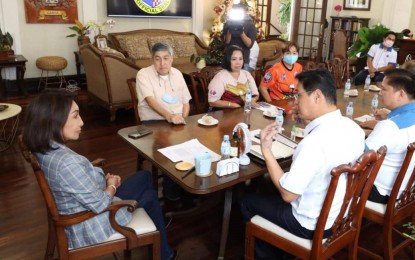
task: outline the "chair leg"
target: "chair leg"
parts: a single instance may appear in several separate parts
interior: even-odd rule
[[[54,228],[52,221],[49,216],[48,218],[48,237],[46,250],[44,258],[49,260],[50,259],[54,259],[54,253],[56,245],[55,235]]]
[[[128,260],[131,259],[131,250],[124,250],[124,259]],[[117,257],[116,258],[117,260]]]
[[[156,233],[158,234],[154,236],[154,240],[152,246],[152,259],[155,260],[160,260],[161,258],[161,252],[160,237],[160,233]]]
[[[247,260],[254,260],[255,258],[255,238],[252,233],[252,225],[254,225],[250,222],[247,222],[246,226],[245,235],[245,255],[244,259]]]

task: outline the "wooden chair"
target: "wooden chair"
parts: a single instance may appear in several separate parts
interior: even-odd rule
[[[197,114],[203,113],[207,112],[209,108],[208,95],[208,87],[210,82],[217,73],[223,69],[221,66],[206,66],[198,72],[194,72],[190,74],[191,85],[191,89],[190,91],[196,107]]]
[[[327,60],[326,62],[327,68],[331,73],[333,77],[335,84],[336,88],[340,89],[345,87],[346,80],[350,78],[349,71],[349,60],[347,59],[335,58],[332,60]]]
[[[128,85],[134,110],[136,122],[137,125],[141,125],[141,119],[138,112],[138,100],[136,88],[136,78],[129,78],[131,79],[127,79],[127,85]],[[156,166],[152,165],[152,169],[153,183],[158,193],[158,169]],[[143,168],[143,164],[145,160],[140,154],[137,154],[137,170],[142,170]]]
[[[348,59],[347,55],[348,43],[346,30],[340,29],[338,31],[337,29],[333,36],[333,55],[332,59],[337,58],[343,59],[347,59],[349,60],[349,65],[352,69],[351,70],[354,74],[356,71],[357,62],[356,58],[352,59]]]
[[[403,220],[409,217],[411,218],[412,223],[415,223],[415,168],[408,170],[411,160],[414,161],[413,155],[415,148],[415,142],[408,145],[406,155],[394,184],[387,204],[384,204],[367,201],[366,206],[364,210],[363,217],[382,226],[383,256],[370,251],[369,249],[359,246],[359,252],[374,259],[394,259],[394,255],[407,246],[412,245],[413,255],[413,259],[415,259],[415,242],[409,238],[405,239],[398,244],[394,246],[393,241],[393,233],[397,232],[401,237],[402,233],[394,225],[401,225]],[[410,175],[409,179],[402,193],[398,197],[403,180]]]
[[[25,159],[31,164],[39,186],[46,204],[48,220],[48,240],[45,255],[45,259],[53,259],[55,248],[57,249],[59,259],[81,259],[92,258],[124,250],[124,256],[129,259],[132,256],[130,250],[137,247],[148,245],[152,245],[152,259],[160,259],[160,235],[151,219],[142,207],[137,209],[137,202],[133,200],[125,200],[113,202],[106,210],[98,214],[91,211],[85,211],[67,215],[60,215],[51,190],[37,159],[24,145],[20,135],[19,140],[20,148]],[[74,249],[68,248],[68,244],[67,237],[65,233],[65,227],[80,223],[101,214],[104,214],[109,211],[109,221],[112,227],[117,233],[113,234],[104,242]],[[116,212],[123,207],[127,207],[130,212],[133,212],[133,218],[127,226],[120,226],[115,219]]]
[[[354,165],[348,164],[339,165],[331,171],[331,180],[316,227],[313,239],[311,240],[301,238],[294,235],[258,215],[254,216],[246,225],[245,246],[245,259],[254,259],[255,238],[258,238],[302,259],[327,259],[348,245],[349,255],[349,259],[356,259],[357,253],[358,238],[364,206],[379,169],[386,153],[386,147],[381,147],[377,153],[372,150],[364,152],[355,163]],[[339,177],[343,174],[347,174],[347,182],[346,191],[341,209],[332,227],[332,236],[327,239],[323,239],[323,233],[336,190]]]
[[[310,60],[298,60],[298,64],[299,62],[303,67],[303,71],[306,71],[320,69],[326,69],[326,64],[324,63],[315,62]]]

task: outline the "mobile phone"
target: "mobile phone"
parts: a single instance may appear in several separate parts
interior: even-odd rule
[[[148,134],[152,133],[152,130],[148,128],[142,126],[138,126],[140,127],[137,127],[137,131],[129,133],[128,136],[129,138],[136,139],[140,138]]]

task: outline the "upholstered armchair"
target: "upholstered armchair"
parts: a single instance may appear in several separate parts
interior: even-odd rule
[[[87,82],[87,90],[90,96],[100,105],[109,110],[111,115],[110,119],[111,121],[115,120],[117,110],[121,108],[131,108],[132,104],[131,97],[128,89],[126,86],[126,80],[130,78],[135,78],[137,73],[140,68],[136,64],[125,58],[123,54],[116,51],[104,52],[91,45],[85,45],[80,48],[80,52],[83,62],[86,74]]]

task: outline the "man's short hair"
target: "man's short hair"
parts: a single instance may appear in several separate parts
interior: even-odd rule
[[[222,65],[222,67],[231,72],[232,71],[231,66],[231,61],[232,55],[234,51],[240,51],[242,54],[242,58],[244,58],[244,52],[242,48],[236,45],[230,45],[225,51],[224,57]]]
[[[383,37],[383,38],[387,38],[387,36],[392,35],[396,36],[395,37],[396,40],[397,38],[397,34],[396,33],[392,31],[389,31],[385,33]]]
[[[337,101],[336,88],[331,74],[328,70],[324,69],[319,69],[313,70],[306,71],[296,75],[296,79],[302,84],[304,89],[308,95],[318,89],[322,92],[325,98],[328,103],[336,105]]]
[[[171,46],[167,44],[159,42],[159,43],[154,44],[151,49],[151,54],[153,58],[155,54],[155,53],[159,51],[168,51],[171,56],[173,56],[173,50]]]
[[[384,75],[385,75],[384,81],[389,85],[396,91],[400,90],[404,90],[410,98],[412,101],[415,97],[415,74],[405,69],[394,69],[386,71],[385,71]]]

